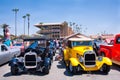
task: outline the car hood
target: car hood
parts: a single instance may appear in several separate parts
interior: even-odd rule
[[[80,55],[83,55],[85,51],[93,50],[93,47],[91,46],[76,46],[78,47],[73,47],[73,51],[74,51]]]

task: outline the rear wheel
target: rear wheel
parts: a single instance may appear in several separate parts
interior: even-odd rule
[[[101,52],[101,56],[104,57],[105,57],[105,53],[103,52]]]
[[[64,60],[63,61],[63,62],[65,66],[66,69],[69,70],[69,66],[68,62],[70,61]]]
[[[53,56],[55,56],[55,52],[53,52]]]
[[[66,65],[64,58],[64,54],[62,60],[65,65]]]
[[[76,66],[72,66],[72,64],[70,62],[68,66],[69,66],[69,71],[74,74],[76,74],[77,71]]]
[[[12,65],[11,70],[12,75],[17,75],[18,73],[18,67],[17,66],[13,66]]]
[[[108,74],[108,73],[110,70],[110,66],[105,64],[102,66],[102,72],[106,74]]]

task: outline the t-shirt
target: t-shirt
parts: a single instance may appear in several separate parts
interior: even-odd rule
[[[8,45],[6,46],[11,46],[11,40],[5,40],[7,41],[4,42],[2,43]]]

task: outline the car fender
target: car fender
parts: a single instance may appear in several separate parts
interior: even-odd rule
[[[47,57],[45,57],[44,62],[44,66],[49,66],[51,63],[51,59]]]
[[[9,66],[13,67],[11,66],[17,66],[18,64],[18,59],[17,58],[13,58],[13,59],[9,61]]]
[[[79,62],[76,58],[70,58],[69,60],[72,66],[78,66]]]
[[[108,58],[107,57],[103,57],[103,64],[106,64],[110,66],[112,65],[112,61]]]
[[[63,53],[64,60],[68,60],[69,59],[66,48]]]
[[[104,53],[106,57],[109,57],[110,59],[110,54],[108,53],[110,53],[108,49],[104,48],[101,48],[100,51],[100,56],[102,52],[103,53]]]

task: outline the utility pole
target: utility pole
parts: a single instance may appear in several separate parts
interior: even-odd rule
[[[20,10],[16,8],[11,10],[14,12],[15,12],[15,37],[17,37],[17,12]]]
[[[24,22],[24,37],[25,35],[25,26],[26,16],[23,16]]]
[[[29,35],[29,31],[30,25],[29,20],[30,22],[30,14],[26,14],[26,15],[28,18],[28,37]]]

